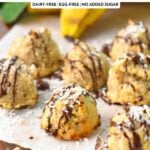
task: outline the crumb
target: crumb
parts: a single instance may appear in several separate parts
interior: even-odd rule
[[[30,136],[29,139],[34,139],[34,137],[32,136]]]

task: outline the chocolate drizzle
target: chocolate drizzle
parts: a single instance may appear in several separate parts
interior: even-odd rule
[[[132,150],[133,150],[132,145],[130,138],[127,133],[124,129],[125,128],[121,127],[121,131],[122,131],[124,136],[127,140],[129,145],[129,149]]]
[[[137,150],[142,150],[142,145],[140,137],[137,133],[133,131],[133,143],[134,147],[133,150],[139,149]]]
[[[43,91],[51,89],[50,88],[48,82],[44,81],[40,79],[39,78],[36,82],[36,86],[38,90],[43,90]]]
[[[15,90],[17,78],[17,72],[19,68],[20,70],[20,66],[19,66],[15,68],[14,72],[13,81],[12,86],[13,84],[13,89],[12,93],[13,97],[13,101],[15,98],[15,94],[16,90]]]
[[[71,64],[72,68],[75,68],[74,65],[77,63],[81,63],[86,70],[88,71],[91,77],[93,86],[93,89],[95,89],[95,80],[92,70],[82,61],[78,60],[69,61],[71,60],[69,60],[67,61]],[[76,68],[80,74],[81,74],[82,77],[84,77],[82,71],[80,70],[76,67]]]
[[[146,34],[146,38],[148,42],[148,50],[150,50],[150,44],[149,31],[147,27],[145,33]]]
[[[133,23],[132,21],[132,25],[130,24],[127,26],[125,30],[126,30],[125,35],[118,35],[117,34],[116,39],[121,39],[125,41],[126,44],[127,42],[130,46],[139,45],[140,51],[143,52],[145,48],[146,50],[149,50],[150,49],[149,34],[148,28],[144,26],[145,25],[141,22]],[[144,46],[144,44],[141,38],[137,35],[134,37],[134,35],[137,31],[138,34],[138,31],[143,32],[141,33],[145,34],[146,40],[147,40],[147,44]],[[146,45],[148,47],[146,48],[145,47]]]
[[[34,58],[34,64],[37,68],[38,66],[37,61],[36,50],[35,39],[39,39],[40,37],[40,35],[36,32],[32,30],[29,32],[29,34],[31,37],[32,51]]]
[[[133,60],[134,65],[141,65],[144,70],[146,80],[148,77],[148,73],[147,75],[146,67],[150,64],[149,60],[149,56],[147,54],[147,56],[141,53],[127,53],[127,55],[130,59],[131,57],[132,62]],[[125,65],[126,65],[127,68],[128,62],[127,64],[128,60],[129,59],[126,59],[127,61]]]
[[[100,98],[99,97],[105,102],[109,105],[116,104],[117,105],[121,105],[118,103],[112,103],[110,99],[107,97],[107,93],[108,89],[106,88],[104,88],[99,92],[94,93],[96,94],[96,98]]]
[[[12,86],[12,96],[13,96],[12,100],[14,100],[15,96],[15,89],[17,76],[17,72],[20,67],[20,65],[19,65],[16,67],[14,67],[13,74],[13,80],[11,84],[8,80],[9,76],[9,72],[10,72],[12,66],[14,66],[17,60],[17,57],[13,57],[10,59],[8,59],[4,61],[2,65],[2,69],[0,71],[0,97],[1,97],[7,94],[7,88],[11,86]]]
[[[76,105],[80,106],[84,104],[84,101],[79,97],[89,95],[91,94],[86,91],[86,90],[78,86],[73,84],[74,85],[69,85],[61,88],[53,93],[49,101],[46,102],[46,106],[43,113],[45,113],[46,110],[49,110],[48,123],[47,132],[50,132],[52,135],[57,136],[57,134],[63,123],[63,125],[69,121],[71,117],[75,115],[76,114],[72,114],[72,111]],[[65,102],[64,108],[62,108],[62,111],[60,116],[59,117],[58,124],[57,128],[54,128],[51,124],[51,118],[53,114],[54,111],[56,111],[55,105],[56,101],[58,101],[64,99],[63,97],[65,97],[65,99],[64,104]],[[82,90],[77,92],[78,88],[81,88],[78,90]],[[93,102],[95,102],[94,100]]]
[[[49,54],[47,44],[44,38],[41,34],[38,34],[41,39],[41,41],[44,46],[44,50],[47,57],[49,60]]]
[[[142,142],[141,138],[137,132],[137,131],[139,128],[144,132],[144,136],[146,136],[142,138],[145,140],[146,140],[145,137],[148,137],[149,139],[149,126],[150,120],[147,118],[145,118],[145,115],[149,115],[150,109],[150,107],[146,105],[142,106],[132,106],[130,109],[129,107],[125,107],[125,111],[127,118],[127,120],[125,121],[120,122],[122,123],[117,123],[117,122],[112,120],[110,124],[110,126],[116,127],[116,128],[122,132],[124,136],[127,140],[129,145],[129,149],[132,150],[137,150],[135,149],[142,150]],[[128,136],[129,131],[132,136]],[[133,138],[133,140],[130,139]],[[118,115],[120,115],[119,113]]]
[[[98,86],[96,81],[98,76],[99,78],[100,76],[100,70],[102,70],[101,61],[99,56],[97,55],[99,54],[94,54],[97,52],[94,52],[95,50],[92,51],[91,47],[90,47],[84,42],[80,42],[79,40],[75,40],[74,43],[75,46],[79,47],[81,51],[85,53],[85,58],[88,58],[90,61],[90,65],[85,62],[85,60],[70,60],[67,54],[66,59],[67,63],[69,63],[71,67],[71,69],[76,70],[78,71],[82,78],[82,79],[86,79],[84,77],[83,71],[79,69],[76,65],[78,63],[82,64],[83,68],[85,68],[91,77],[92,83],[92,87],[94,92],[95,91],[97,90],[97,86]],[[96,63],[98,64],[98,68],[97,69]],[[90,66],[91,64],[91,68]]]
[[[67,59],[67,62],[71,65],[71,68],[72,70],[77,70],[79,72],[83,80],[84,79],[84,75],[83,72],[81,70],[79,70],[79,68],[75,66],[75,63],[79,62],[80,63],[84,66],[85,66],[84,63],[82,63],[82,61],[79,61],[79,60],[78,61],[71,61],[71,60]],[[89,71],[89,68],[85,67]],[[67,58],[67,57],[66,57]],[[90,74],[91,74],[91,73]],[[75,75],[75,74],[74,75]]]
[[[143,47],[142,42],[140,38],[138,38],[136,42],[134,41],[133,41],[132,37],[128,36],[126,37],[117,35],[116,38],[118,39],[122,39],[131,46],[138,45],[139,45],[140,51],[143,52]]]
[[[130,82],[126,82],[125,84],[130,85],[134,92],[136,92],[136,89],[134,85]]]
[[[104,43],[102,46],[101,51],[109,57],[110,57],[110,52],[112,48],[112,43]]]
[[[129,71],[128,66],[130,65],[130,61],[131,63],[132,61],[135,66],[137,65],[141,68],[143,69],[145,76],[146,81],[148,78],[147,65],[148,67],[150,63],[149,60],[149,56],[147,55],[145,55],[141,53],[127,53],[127,54],[123,56],[126,56],[119,59],[123,59],[125,60],[124,62],[125,74],[128,76],[130,76],[130,69]],[[140,90],[137,88],[136,87],[133,83],[130,82],[132,81],[124,81],[122,85],[126,84],[131,86],[132,90],[138,94],[140,96],[137,96],[137,101],[137,102],[135,102],[136,104],[139,101],[142,101],[143,100],[143,96],[141,95],[140,94]],[[133,74],[133,78],[138,79],[141,77],[136,76],[136,74]]]
[[[42,33],[35,31],[30,31],[29,34],[31,37],[32,44],[33,48],[32,48],[35,60],[36,62],[36,56],[35,47],[35,43],[34,45],[35,41],[33,40],[37,40],[36,39],[40,41],[41,43],[40,42],[41,46],[39,47],[37,47],[44,50],[47,57],[49,58],[49,56],[47,44],[42,34]],[[43,48],[42,46],[43,44]]]
[[[131,56],[133,61],[135,65],[142,64],[145,62],[141,61],[141,56],[137,54],[136,54]]]
[[[139,136],[135,131],[135,129],[132,125],[130,126],[127,125],[126,122],[123,122],[120,124],[115,123],[117,122],[111,121],[111,126],[117,127],[123,134],[123,136],[127,139],[129,148],[130,150],[134,150],[139,149],[137,150],[142,150],[142,146],[141,141]],[[129,132],[133,134],[132,135],[130,138],[129,134],[128,136]],[[133,142],[131,139],[132,136],[133,138]]]
[[[143,80],[144,82],[149,81],[148,76],[149,78],[148,72],[149,68],[148,67],[150,63],[149,61],[150,57],[149,55],[145,55],[141,53],[128,53],[120,57],[118,61],[122,61],[121,64],[123,69],[118,68],[116,72],[116,69],[114,73],[116,73],[120,71],[122,73],[122,77],[119,79],[120,85],[119,89],[122,90],[122,89],[127,87],[132,88],[130,90],[135,98],[131,101],[128,102],[134,102],[132,103],[137,104],[145,100],[144,97],[144,93],[141,92],[141,89],[136,86],[137,83],[139,81]],[[110,90],[112,90],[109,84],[108,85],[107,89],[103,89],[101,92],[101,94],[96,94],[97,96],[102,98],[103,100],[109,104],[112,104],[112,100],[113,100],[113,104],[124,103],[128,105],[130,105],[127,101],[125,102],[120,100],[120,103],[117,99],[118,103],[115,103],[116,100],[112,99],[111,96],[109,98],[109,92],[113,92]],[[137,73],[136,75],[134,72],[130,72],[131,67],[135,67],[134,66],[136,67],[138,73],[138,69],[139,67],[142,71],[142,76],[139,74]],[[149,86],[149,84],[147,88],[148,91]],[[126,76],[130,78],[129,79],[127,78],[126,77]],[[117,77],[116,75],[115,79]],[[135,82],[136,80],[137,82]],[[131,80],[132,79],[134,80]]]
[[[36,54],[35,48],[34,39],[31,37],[32,50],[32,51],[34,58],[34,64],[37,68],[38,67]]]

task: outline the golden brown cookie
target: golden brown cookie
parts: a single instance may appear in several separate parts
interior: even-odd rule
[[[49,100],[46,103],[43,112],[41,120],[41,127],[47,131],[49,133],[57,137],[58,138],[66,140],[75,140],[89,135],[95,129],[100,125],[100,118],[97,111],[95,99],[91,96],[91,94],[81,87],[80,86],[71,84],[60,88],[54,91],[51,96]]]
[[[145,56],[144,54],[140,53],[128,53],[126,54],[125,54],[117,60],[109,71],[109,73],[107,85],[107,89],[106,93],[104,93],[103,97],[107,102],[111,103],[128,104],[132,105],[135,104],[139,105],[146,104],[150,105],[150,57],[149,55]]]
[[[150,147],[150,106],[146,105],[142,106],[132,106],[124,112],[118,114],[113,117],[110,124],[108,136],[108,150],[148,150]]]
[[[131,52],[140,52],[146,54],[150,54],[150,32],[149,28],[145,26],[142,22],[138,22],[136,23],[132,21],[129,21],[127,26],[119,31],[113,42],[111,52],[110,50],[110,55],[113,60],[115,60],[119,57],[124,53]]]
[[[17,56],[26,63],[26,64],[31,65],[31,70],[34,77],[34,78],[38,78],[46,76],[50,74],[56,70],[58,68],[59,64],[60,54],[58,48],[56,44],[51,37],[50,33],[49,33],[48,29],[44,28],[42,28],[38,30],[33,30],[28,34],[19,38],[16,39],[10,48],[8,54],[10,56]]]
[[[77,40],[74,43],[74,45],[73,50],[70,51],[65,58],[64,63],[62,74],[62,78],[64,79],[66,83],[75,83],[80,85],[86,88],[87,90],[92,91],[96,91],[105,84],[107,77],[107,76],[109,65],[107,58],[104,54],[97,51],[84,42],[79,42],[81,41]]]
[[[37,91],[35,86],[34,85],[33,77],[32,76],[27,66],[20,61],[19,61],[17,57],[12,57],[12,58],[0,60],[0,106],[5,107],[3,108],[11,109],[20,108],[26,106],[32,106],[36,103],[37,99]]]

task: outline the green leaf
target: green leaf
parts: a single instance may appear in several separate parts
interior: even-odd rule
[[[23,12],[27,5],[27,3],[10,3],[6,2],[8,3],[3,4],[2,13],[2,17],[4,21],[4,22],[9,23],[9,24],[15,22],[13,21],[17,21],[16,20],[21,14]]]
[[[2,9],[0,7],[0,16],[2,16]]]
[[[2,7],[3,3],[1,1],[0,3],[0,7]]]
[[[0,2],[0,16],[2,16],[2,7],[3,3]]]

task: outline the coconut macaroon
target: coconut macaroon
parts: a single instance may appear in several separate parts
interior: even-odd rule
[[[64,61],[64,65],[62,69],[62,77],[65,81],[67,83],[75,83],[80,85],[90,91],[96,91],[106,83],[109,66],[109,63],[106,56],[104,54],[97,51],[84,42],[80,42],[79,40],[76,40],[74,43],[73,51],[72,49],[66,56]]]
[[[37,99],[37,92],[36,88],[34,84],[33,78],[27,66],[20,61],[19,61],[17,57],[12,57],[12,58],[0,60],[0,106],[1,106],[8,109],[12,109],[19,108],[27,106],[32,106],[36,103]]]
[[[129,21],[127,26],[119,31],[113,42],[111,51],[110,52],[110,57],[114,60],[115,60],[119,57],[124,53],[131,52],[140,52],[146,54],[150,54],[150,32],[149,28],[145,26],[142,22],[138,22],[136,23],[132,21]]]
[[[103,97],[107,102],[112,103],[127,104],[131,105],[134,104],[139,105],[146,104],[150,105],[150,57],[149,55],[145,56],[144,54],[140,53],[128,53],[126,54],[125,54],[117,60],[109,71],[109,73],[106,92],[103,93]]]
[[[148,150],[150,147],[150,106],[146,105],[142,106],[133,106],[125,111],[114,116],[111,121],[108,133],[108,150]]]
[[[21,37],[17,38],[12,45],[9,50],[8,53],[9,56],[17,56],[26,63],[26,64],[31,65],[31,70],[34,77],[34,78],[38,78],[46,76],[50,74],[55,71],[58,67],[59,66],[60,54],[58,48],[56,44],[51,37],[51,36],[47,28],[41,28],[38,30],[33,30],[26,35]]]
[[[55,90],[52,94],[49,100],[46,102],[41,119],[41,127],[47,131],[49,133],[60,139],[69,140],[75,140],[89,135],[95,129],[100,125],[100,118],[97,111],[95,99],[91,96],[91,94],[81,87],[80,86],[71,84],[60,88]]]

